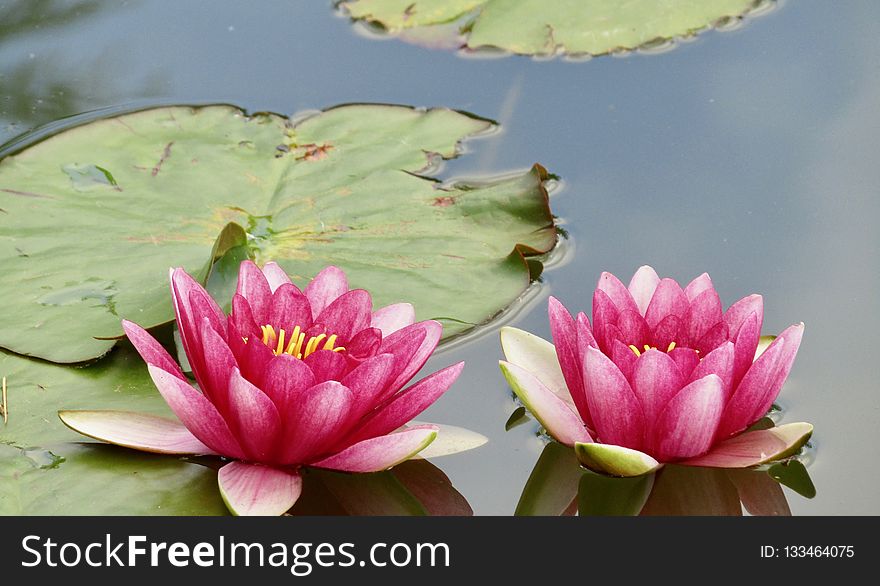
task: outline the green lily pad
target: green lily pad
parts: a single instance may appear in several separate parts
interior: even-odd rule
[[[525,423],[527,423],[530,419],[524,406],[518,406],[511,414],[505,424],[505,431],[509,431],[514,428]]]
[[[815,486],[806,468],[803,463],[796,459],[792,459],[785,462],[777,463],[770,466],[767,472],[771,478],[783,485],[788,487],[806,498],[811,499],[815,497],[817,493]]]
[[[550,55],[561,53],[572,55],[599,55],[617,51],[659,45],[677,37],[689,36],[720,23],[727,23],[773,3],[764,1],[748,0],[631,0],[624,2],[610,0],[346,0],[340,5],[351,17],[393,34],[401,34],[402,38],[435,46],[456,45],[474,49],[490,47],[525,55]]]
[[[491,122],[446,109],[421,110],[389,105],[348,105],[294,120],[271,114],[248,116],[232,106],[162,107],[98,120],[60,133],[0,161],[0,271],[4,276],[4,318],[0,323],[0,348],[61,363],[77,363],[104,355],[120,335],[122,317],[151,328],[172,319],[167,279],[169,266],[181,266],[200,276],[218,233],[232,221],[246,229],[248,253],[261,263],[274,259],[301,285],[330,263],[345,269],[353,286],[370,290],[377,306],[407,300],[415,305],[418,319],[443,318],[447,339],[490,319],[522,294],[534,277],[527,258],[551,251],[558,239],[544,186],[547,171],[536,165],[528,172],[495,180],[444,185],[429,177],[440,160],[457,157],[459,140],[490,130]]]
[[[142,360],[126,343],[104,360],[86,368],[70,368],[30,359],[0,351],[0,376],[7,377],[7,424],[0,423],[0,514],[51,515],[80,514],[111,515],[131,514],[178,515],[227,514],[219,495],[215,471],[188,460],[167,456],[157,456],[86,441],[66,428],[56,415],[59,408],[120,408],[174,417],[150,379]]]

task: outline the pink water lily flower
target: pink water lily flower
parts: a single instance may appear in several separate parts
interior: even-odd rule
[[[181,341],[199,389],[194,387],[165,349],[140,326],[124,320],[124,331],[147,364],[154,384],[180,421],[138,413],[106,411],[63,411],[58,414],[66,425],[84,435],[122,446],[155,453],[220,455],[233,461],[220,468],[218,476],[221,493],[231,511],[237,514],[282,514],[294,504],[301,492],[300,466],[308,466],[350,472],[383,471],[420,453],[437,438],[440,426],[428,424],[406,425],[448,389],[462,371],[463,363],[454,364],[404,388],[435,350],[443,328],[435,321],[415,322],[413,306],[402,302],[373,311],[371,296],[366,290],[350,290],[344,272],[333,265],[324,269],[301,291],[275,262],[262,268],[247,260],[241,266],[231,314],[227,317],[207,292],[181,268],[171,271],[171,290]],[[486,439],[476,434],[444,426],[443,430],[459,431],[452,444],[432,446],[432,456],[474,447]]]
[[[806,423],[794,423],[766,430],[743,432],[768,412],[788,375],[802,339],[803,324],[789,326],[760,354],[759,349],[764,303],[759,295],[748,296],[723,311],[720,299],[707,273],[696,278],[683,289],[675,280],[659,277],[652,267],[642,266],[626,288],[613,274],[602,273],[593,297],[592,324],[582,312],[575,319],[555,297],[549,299],[549,315],[553,344],[520,329],[504,328],[500,335],[506,359],[499,364],[515,393],[553,438],[574,448],[581,464],[596,471],[619,476],[634,476],[651,472],[667,462],[698,466],[734,468],[753,466],[794,454],[809,438],[813,427]]]

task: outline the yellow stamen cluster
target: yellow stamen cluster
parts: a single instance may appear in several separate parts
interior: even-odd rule
[[[634,352],[637,357],[641,356],[642,352],[634,345],[629,345],[629,348]],[[676,343],[671,341],[666,351],[667,353],[672,351],[675,347]],[[643,352],[646,352],[652,349],[658,349],[645,343]]]
[[[262,325],[261,329],[262,333],[262,343],[272,348],[275,355],[288,354],[302,360],[318,350],[330,350],[338,353],[346,349],[341,346],[336,346],[337,335],[333,334],[329,336],[323,333],[310,337],[307,341],[305,332],[301,330],[300,326],[296,326],[288,338],[285,329],[280,329],[276,332],[275,328],[270,325]],[[245,338],[245,343],[249,341]]]

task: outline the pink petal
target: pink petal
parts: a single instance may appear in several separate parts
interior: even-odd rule
[[[617,277],[608,272],[603,272],[600,276],[597,285],[597,290],[603,291],[609,298],[620,312],[627,311],[633,311],[639,314],[639,308],[630,292]]]
[[[145,330],[138,325],[127,320],[122,320],[122,326],[126,335],[140,355],[147,364],[151,364],[176,376],[182,380],[187,380],[179,366],[166,350]]]
[[[746,432],[716,444],[707,454],[678,463],[683,465],[707,467],[734,468],[744,468],[787,457],[796,453],[810,437],[813,429],[812,424],[800,423],[793,423],[770,429]]]
[[[742,299],[730,306],[723,316],[723,320],[728,327],[729,335],[732,339],[736,336],[745,320],[752,314],[756,314],[758,322],[758,330],[760,331],[763,320],[763,299],[761,295],[753,294]]]
[[[258,324],[254,318],[250,305],[244,297],[238,294],[234,294],[232,301],[232,311],[228,319],[228,321],[236,331],[237,334],[242,337],[261,337],[260,325],[266,324]]]
[[[587,443],[593,441],[579,416],[575,413],[534,375],[520,366],[504,361],[499,361],[502,372],[513,390],[526,407],[552,437],[564,445],[572,446],[577,442]]]
[[[604,339],[603,346],[601,345],[597,348],[606,353],[610,353],[610,351],[616,342],[619,342],[625,345],[629,345],[624,338],[621,331],[616,325],[610,324],[605,324],[603,335],[601,335],[599,339]]]
[[[277,408],[279,415],[283,421],[296,409],[299,395],[316,384],[315,378],[311,369],[301,360],[287,354],[282,354],[270,361],[261,387]]]
[[[229,408],[226,413],[226,419],[234,430],[249,460],[260,462],[271,462],[276,452],[281,430],[281,420],[277,409],[272,401],[265,393],[241,376],[236,367],[231,373],[229,384]]]
[[[237,363],[227,343],[213,328],[207,319],[203,319],[201,326],[201,354],[203,358],[203,363],[201,369],[201,389],[204,395],[209,398],[221,413],[225,413],[228,402],[228,387],[230,376]]]
[[[626,310],[621,312],[618,317],[617,326],[623,337],[623,342],[628,345],[632,344],[640,348],[652,342],[652,333],[644,317],[635,311]]]
[[[280,461],[287,465],[304,464],[323,455],[329,448],[341,438],[350,419],[349,415],[352,402],[351,390],[336,381],[324,381],[300,393],[296,407],[292,413],[286,414]]]
[[[312,370],[316,383],[332,380],[339,381],[345,374],[348,368],[349,364],[341,352],[337,352],[329,350],[320,350],[311,354],[304,359],[305,364]]]
[[[743,430],[766,413],[778,395],[793,365],[803,334],[803,324],[791,326],[781,333],[761,356],[756,360],[743,378],[725,407],[718,438],[723,438]]]
[[[699,355],[694,349],[683,347],[677,347],[666,354],[675,361],[681,373],[685,380],[691,380],[691,374],[700,363]]]
[[[729,334],[727,325],[723,321],[716,324],[695,344],[691,346],[700,351],[704,356],[729,339]]]
[[[659,349],[666,350],[673,341],[678,344],[683,333],[684,320],[677,315],[668,315],[659,323],[653,328],[651,345]]]
[[[606,352],[610,349],[613,339],[619,339],[623,336],[609,336],[609,328],[616,325],[620,312],[611,299],[604,291],[597,289],[594,292],[592,304],[593,328],[593,332],[596,338],[599,348]]]
[[[599,348],[598,343],[591,330],[589,320],[583,312],[579,312],[576,318],[576,327],[578,339],[578,363],[582,369],[587,347]],[[585,394],[583,398],[578,405],[578,411],[589,429],[593,429],[593,424],[588,407]]]
[[[715,290],[711,280],[711,279],[707,273],[703,273],[692,281],[685,287],[684,292],[688,300],[692,302],[701,294],[708,290]]]
[[[733,343],[727,341],[717,348],[704,357],[689,376],[688,381],[691,382],[711,374],[718,375],[722,382],[722,388],[724,392],[724,399],[725,405],[733,390],[732,383],[735,347]]]
[[[548,301],[548,311],[551,333],[559,365],[568,391],[579,412],[583,414],[588,412],[584,391],[583,378],[581,368],[583,363],[579,337],[576,323],[562,303],[551,295]],[[517,362],[512,357],[508,355],[508,361]],[[522,362],[518,362],[522,366],[526,366]]]
[[[265,325],[269,323],[272,300],[272,291],[266,277],[261,269],[253,261],[248,260],[241,262],[236,293],[248,301],[254,318],[258,325]]]
[[[294,329],[298,325],[303,331],[312,326],[312,318],[310,302],[295,285],[287,283],[277,288],[272,296],[271,307],[268,322],[276,328],[284,329],[289,337]]]
[[[371,319],[371,327],[381,329],[382,335],[386,337],[404,327],[411,325],[415,322],[415,311],[413,306],[409,303],[398,303],[383,307],[373,312]]]
[[[625,377],[613,362],[595,348],[589,347],[586,352],[584,369],[586,394],[589,410],[593,418],[599,441],[609,444],[614,444],[638,450],[644,440],[645,420],[641,405]]]
[[[417,454],[431,443],[437,437],[437,427],[429,425],[409,427],[405,430],[362,441],[334,455],[314,463],[315,467],[352,472],[376,472],[388,469],[399,463],[409,459]]]
[[[622,372],[628,381],[632,381],[632,377],[638,357],[629,346],[618,340],[614,340],[611,354],[611,358],[614,363]]]
[[[275,262],[268,262],[261,268],[273,294],[281,285],[287,284],[291,284],[290,278],[284,270]]]
[[[272,349],[262,343],[260,339],[255,338],[251,338],[248,343],[238,340],[230,340],[230,348],[235,356],[237,363],[242,375],[247,379],[259,387],[263,386],[266,372],[269,365],[276,357]]]
[[[226,316],[211,296],[203,289],[201,287],[189,291],[189,297],[190,307],[192,311],[192,323],[198,327],[206,319],[213,329],[220,335],[225,338],[227,333],[226,326],[227,320]]]
[[[302,490],[302,479],[298,472],[261,465],[241,462],[231,462],[219,470],[218,475],[219,488],[224,501],[233,514],[243,516],[278,516],[290,509],[298,499]]]
[[[585,351],[586,346],[590,346],[598,348],[598,344],[594,336],[588,319],[584,312],[578,312],[576,319],[576,327],[578,339],[578,346],[581,350],[581,362]]]
[[[426,377],[395,395],[386,403],[380,406],[362,423],[351,439],[352,444],[368,438],[387,434],[409,422],[436,401],[455,382],[464,366],[464,362],[459,362]]]
[[[216,318],[223,315],[221,310],[199,284],[181,268],[171,270],[171,287],[173,304],[183,347],[197,380],[201,383],[200,373],[203,360],[198,342],[199,334],[199,326],[202,317],[209,317],[213,313]],[[192,299],[198,299],[198,308],[192,307]]]
[[[328,334],[337,334],[340,338],[345,340],[349,339],[358,332],[369,326],[371,320],[372,304],[371,297],[367,291],[360,289],[356,289],[343,294],[326,307],[319,315],[315,322],[324,325],[327,329]]]
[[[669,401],[664,410],[658,415],[653,442],[653,453],[659,461],[669,461],[696,456],[707,452],[711,445],[717,429],[723,408],[724,397],[721,380],[717,375],[711,374],[687,385],[673,398]]]
[[[200,393],[189,384],[172,374],[152,365],[147,365],[150,375],[160,393],[175,414],[192,434],[213,451],[219,454],[236,459],[244,457],[242,449],[217,409]]]
[[[210,389],[213,383],[206,377],[210,367],[204,354],[202,339],[204,322],[208,322],[208,328],[225,340],[226,336],[226,318],[214,301],[204,290],[199,287],[189,291],[189,303],[190,313],[184,325],[180,325],[179,330],[183,341],[185,332],[187,341],[186,354],[193,374],[202,389]],[[206,393],[210,396],[210,392]]]
[[[646,265],[639,268],[633,276],[630,282],[628,289],[637,306],[641,316],[645,315],[650,302],[660,281],[658,274],[652,267]]]
[[[378,402],[377,398],[382,396],[394,368],[394,357],[390,354],[380,354],[366,360],[349,372],[342,378],[341,383],[352,391],[353,401],[351,410],[353,417],[359,418],[375,407]]]
[[[431,355],[436,347],[442,332],[442,327],[440,323],[432,320],[426,320],[412,325],[399,330],[383,340],[379,349],[379,353],[392,353],[395,357],[395,372],[392,380],[387,386],[387,393],[392,394],[404,386],[422,367]]]
[[[689,346],[697,342],[716,324],[722,321],[722,306],[721,301],[715,289],[711,288],[704,291],[691,301],[685,316],[683,338],[679,343]]]
[[[677,282],[672,279],[666,278],[660,281],[650,302],[646,311],[645,318],[648,324],[651,328],[655,328],[660,323],[669,316],[675,316],[680,319],[684,319],[689,306],[688,299]]]
[[[636,362],[631,378],[633,391],[641,404],[645,419],[646,427],[646,434],[650,436],[659,415],[666,406],[667,402],[681,390],[684,382],[683,377],[675,361],[665,353],[655,349],[651,349],[641,355]]]
[[[733,380],[732,384],[735,386],[739,384],[754,361],[760,339],[760,328],[759,319],[756,313],[753,313],[743,322],[735,339],[736,348],[733,372]]]
[[[167,454],[213,454],[214,452],[197,439],[183,424],[172,419],[134,412],[116,411],[78,411],[59,411],[59,417],[65,425],[77,432],[92,438],[112,444],[147,452]]]
[[[370,327],[362,330],[356,334],[345,345],[347,355],[360,360],[373,356],[377,353],[382,342],[383,336],[381,330],[377,328]]]
[[[315,320],[324,309],[339,297],[349,291],[348,282],[345,273],[337,267],[333,266],[329,266],[318,273],[307,286],[304,292],[311,302],[313,317]]]

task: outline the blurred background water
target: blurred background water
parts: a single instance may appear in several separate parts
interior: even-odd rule
[[[795,367],[779,399],[785,421],[810,421],[817,427],[807,459],[818,494],[812,501],[786,490],[793,514],[880,514],[875,442],[880,438],[880,386],[877,381],[880,232],[880,61],[880,4],[871,0],[778,2],[774,10],[732,31],[710,31],[663,54],[596,58],[586,62],[521,58],[471,58],[363,35],[326,2],[201,0],[128,0],[0,0],[0,143],[54,120],[106,108],[127,109],[159,103],[232,103],[252,111],[268,110],[288,114],[350,102],[385,102],[461,109],[501,122],[502,132],[466,144],[468,154],[444,166],[443,177],[497,174],[540,162],[563,179],[551,202],[569,236],[542,279],[508,322],[549,338],[545,299],[553,293],[573,311],[588,311],[598,273],[606,269],[626,280],[643,263],[683,282],[708,270],[726,305],[754,291],[765,295],[765,333],[777,333],[790,324],[804,320],[807,330]],[[472,428],[490,437],[490,443],[476,451],[437,461],[478,514],[511,514],[543,445],[532,422],[506,432],[503,425],[516,405],[498,370],[497,326],[440,353],[426,366],[427,371],[464,358],[469,363],[458,382],[424,418]]]

